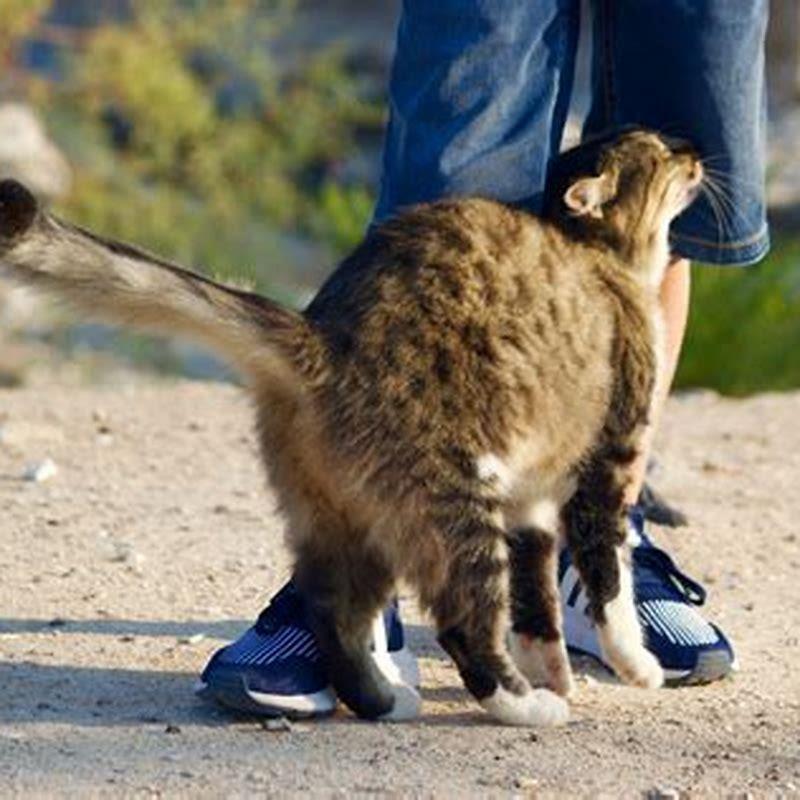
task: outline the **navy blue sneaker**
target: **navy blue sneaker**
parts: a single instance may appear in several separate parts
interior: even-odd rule
[[[197,694],[241,713],[299,718],[331,714],[336,708],[336,696],[329,679],[326,667],[309,626],[302,597],[292,582],[288,582],[272,599],[255,624],[233,642],[215,653],[205,668],[196,689]],[[416,687],[419,683],[417,663],[413,655],[405,646],[403,629],[395,601],[377,618],[373,627],[373,656],[378,666],[392,683],[405,683]]]
[[[695,608],[705,603],[706,593],[703,587],[680,570],[668,554],[654,545],[644,532],[643,516],[634,510],[631,514],[631,530],[634,590],[637,612],[643,632],[645,646],[661,663],[667,685],[684,685],[708,683],[726,677],[735,667],[735,657],[731,644],[717,626],[705,620]],[[587,612],[588,600],[566,549],[561,553],[559,568],[559,583],[563,606],[565,639],[569,649],[594,656],[602,662],[602,654],[595,627]]]

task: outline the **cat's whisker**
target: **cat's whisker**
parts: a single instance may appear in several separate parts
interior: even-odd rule
[[[733,186],[761,191],[761,183],[757,180],[750,180],[731,174],[730,171],[717,169],[713,167],[709,167],[704,164],[704,169],[706,173],[710,174],[726,186],[730,190]]]
[[[700,186],[700,190],[706,199],[714,217],[717,226],[718,242],[722,242],[727,235],[727,226],[726,221],[718,200],[714,195],[708,184],[704,182]]]
[[[714,196],[722,210],[724,211],[731,226],[737,221],[737,217],[741,217],[741,212],[737,205],[734,201],[730,192],[724,185],[719,183],[713,176],[709,176],[707,183],[709,190]]]
[[[718,162],[723,160],[728,161],[730,156],[721,152],[717,153],[708,154],[704,155],[700,160],[705,165],[710,162]]]
[[[706,200],[709,208],[714,218],[717,230],[717,239],[718,243],[724,239],[725,235],[725,222],[720,210],[718,202],[707,184],[705,182],[700,185],[700,192]]]
[[[712,175],[705,175],[704,183],[709,193],[713,194],[721,206],[731,212],[735,209],[730,196],[723,185],[721,185]]]
[[[731,230],[736,221],[744,221],[744,216],[738,206],[732,198],[731,190],[723,182],[725,176],[717,175],[712,173],[706,172],[704,179],[704,183],[708,189],[714,196],[719,206],[726,211]]]

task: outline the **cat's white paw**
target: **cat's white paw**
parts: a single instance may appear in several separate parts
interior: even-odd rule
[[[509,650],[516,665],[534,687],[546,687],[563,697],[568,697],[574,689],[574,684],[571,668],[563,640],[548,642],[521,634],[510,632],[508,644]]]
[[[412,687],[402,683],[392,684],[392,690],[394,697],[394,705],[391,711],[379,717],[379,721],[406,721],[414,719],[419,716],[421,708],[421,698],[418,692]]]
[[[613,668],[618,677],[626,683],[645,688],[657,688],[664,684],[663,670],[655,657],[644,647],[641,627],[635,610],[632,575],[629,560],[623,559],[621,551],[617,552],[620,585],[618,595],[604,606],[605,622],[598,625],[598,634],[605,659]]]
[[[613,653],[609,652],[605,654],[607,660],[614,669],[618,677],[625,683],[643,688],[660,688],[664,682],[664,673],[662,668],[655,656],[642,646],[632,648],[620,649]]]
[[[499,686],[494,693],[481,701],[481,705],[495,718],[504,724],[518,726],[555,726],[565,724],[569,717],[569,707],[566,701],[548,689],[533,689],[522,695],[516,695]]]

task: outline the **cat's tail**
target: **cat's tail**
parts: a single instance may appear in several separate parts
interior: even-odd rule
[[[298,361],[308,360],[315,335],[303,316],[261,296],[229,288],[134,247],[100,237],[44,213],[31,193],[15,180],[0,181],[0,267],[17,280],[67,300],[90,317],[162,333],[172,333],[196,339],[211,347],[249,377],[257,380],[284,377],[288,383],[297,383]]]

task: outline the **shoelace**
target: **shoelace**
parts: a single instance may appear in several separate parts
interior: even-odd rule
[[[673,586],[681,593],[686,601],[697,606],[704,605],[706,598],[706,591],[703,586],[680,570],[668,553],[654,545],[645,535],[641,534],[643,543],[633,549],[633,559],[637,566],[649,569],[665,582],[669,582]]]

